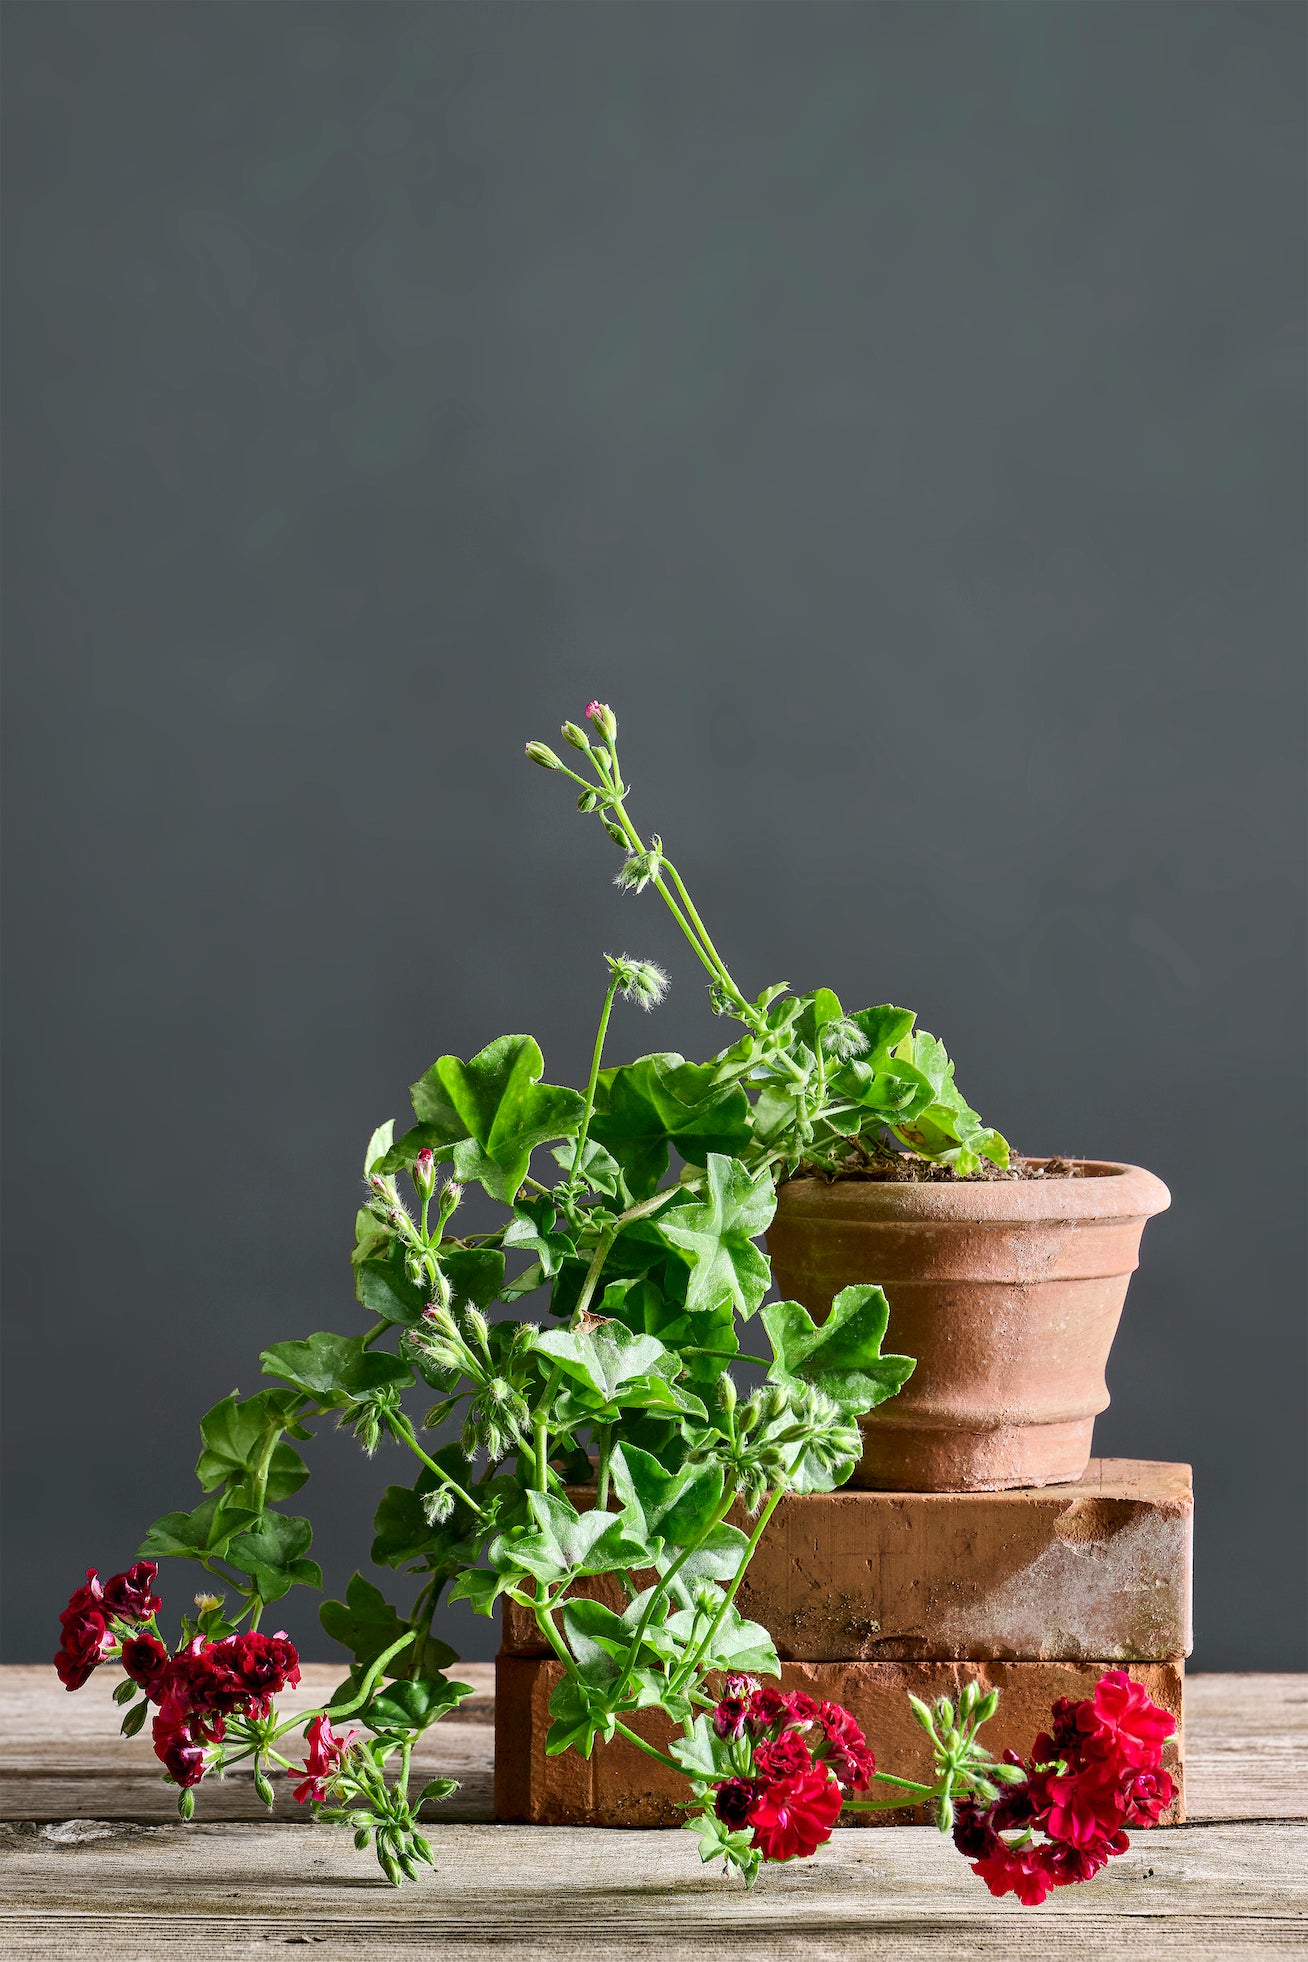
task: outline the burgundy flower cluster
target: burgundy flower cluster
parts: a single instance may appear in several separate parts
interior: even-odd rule
[[[875,1759],[857,1722],[844,1707],[797,1692],[788,1694],[743,1675],[729,1676],[711,1721],[718,1738],[744,1747],[748,1769],[718,1785],[714,1803],[718,1818],[732,1830],[753,1827],[753,1846],[770,1862],[810,1856],[829,1839],[844,1801],[841,1787],[865,1792],[875,1774]]]
[[[156,1562],[140,1561],[101,1585],[96,1569],[86,1570],[86,1583],[74,1591],[61,1615],[61,1645],[53,1663],[67,1690],[76,1690],[86,1682],[97,1665],[116,1650],[124,1632],[111,1624],[138,1624],[150,1621],[163,1603],[151,1590],[158,1571]]]
[[[298,1653],[283,1631],[270,1636],[251,1629],[211,1642],[200,1636],[172,1655],[150,1624],[163,1604],[152,1591],[158,1565],[143,1560],[101,1585],[94,1570],[88,1570],[86,1584],[75,1591],[60,1618],[64,1635],[54,1665],[68,1690],[81,1688],[99,1663],[117,1656],[126,1674],[159,1709],[152,1726],[155,1753],[176,1783],[184,1788],[197,1784],[205,1772],[204,1748],[221,1741],[229,1716],[267,1717],[274,1694],[300,1680]]]
[[[1093,1698],[1076,1702],[1061,1698],[1053,1707],[1051,1731],[1038,1734],[1027,1762],[1008,1752],[1007,1761],[1026,1770],[1026,1782],[1009,1788],[985,1810],[969,1799],[956,1805],[954,1842],[995,1897],[1013,1893],[1023,1905],[1040,1905],[1052,1888],[1087,1880],[1130,1844],[1124,1827],[1152,1827],[1174,1797],[1173,1779],[1161,1767],[1163,1746],[1174,1731],[1174,1720],[1120,1669],[1101,1676]],[[1010,1843],[1001,1834],[1018,1828],[1023,1837]],[[1047,1836],[1041,1842],[1031,1837],[1037,1830]]]
[[[151,1726],[155,1753],[179,1787],[197,1784],[205,1771],[204,1748],[223,1739],[227,1717],[267,1718],[273,1696],[287,1686],[298,1683],[300,1676],[297,1651],[283,1631],[270,1636],[247,1630],[211,1643],[198,1638],[171,1658],[163,1654],[151,1675],[134,1677],[160,1709]]]

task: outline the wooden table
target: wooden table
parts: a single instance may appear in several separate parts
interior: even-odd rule
[[[691,1958],[922,1959],[1059,1958],[1064,1962],[1185,1957],[1187,1962],[1222,1962],[1256,1954],[1307,1955],[1308,1676],[1194,1676],[1187,1685],[1188,1824],[1142,1835],[1091,1884],[1061,1891],[1036,1910],[993,1899],[933,1829],[840,1830],[816,1858],[769,1871],[752,1895],[700,1865],[688,1834],[494,1826],[490,1821],[492,1680],[490,1668],[463,1667],[479,1690],[463,1717],[431,1733],[421,1768],[458,1774],[464,1787],[429,1830],[438,1869],[417,1885],[395,1892],[339,1829],[305,1827],[285,1797],[269,1822],[244,1776],[200,1788],[196,1824],[183,1828],[144,1740],[119,1740],[107,1671],[70,1697],[46,1668],[0,1669],[3,1956],[141,1962],[267,1957],[274,1946],[310,1946],[322,1962],[425,1955],[477,1958]],[[302,1708],[318,1701],[340,1672],[315,1667],[299,1691]]]

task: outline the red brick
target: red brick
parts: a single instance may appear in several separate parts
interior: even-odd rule
[[[623,1738],[597,1745],[589,1761],[572,1752],[545,1757],[549,1698],[563,1671],[555,1660],[502,1656],[497,1660],[495,1799],[496,1819],[540,1824],[609,1827],[667,1827],[681,1823],[677,1800],[688,1796],[688,1786]],[[1001,1691],[1000,1708],[983,1735],[991,1750],[1028,1750],[1036,1732],[1047,1725],[1051,1703],[1058,1697],[1087,1698],[1108,1662],[995,1661],[987,1662],[849,1662],[789,1663],[782,1670],[782,1687],[843,1703],[863,1725],[882,1770],[926,1782],[931,1776],[930,1748],[910,1711],[908,1691],[930,1700],[943,1694],[954,1698],[969,1680]],[[1128,1673],[1181,1722],[1183,1665],[1169,1661],[1128,1664]],[[630,1725],[662,1748],[675,1733],[664,1718],[642,1712]],[[917,1809],[848,1816],[859,1824],[924,1823],[925,1813]],[[1179,1736],[1168,1749],[1168,1764],[1182,1789],[1164,1824],[1183,1819],[1182,1742]],[[883,1786],[872,1796],[891,1796]]]
[[[1089,1659],[1109,1663],[1177,1658],[1191,1650],[1191,1472],[1187,1465],[1108,1459],[1091,1461],[1085,1478],[1075,1484],[999,1492],[913,1494],[852,1490],[786,1498],[777,1508],[740,1590],[741,1612],[769,1627],[782,1660]],[[503,1646],[505,1654],[548,1654],[530,1614],[506,1603]],[[591,1584],[596,1595],[619,1608],[623,1599],[615,1578]],[[581,1509],[594,1503],[594,1490],[579,1487],[570,1494]]]

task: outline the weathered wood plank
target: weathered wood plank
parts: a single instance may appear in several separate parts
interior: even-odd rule
[[[65,1962],[70,1955],[122,1962],[241,1962],[279,1945],[311,1945],[324,1962],[452,1953],[471,1962],[607,1962],[658,1951],[659,1962],[801,1957],[807,1962],[931,1962],[963,1944],[975,1962],[1138,1962],[1141,1955],[1205,1962],[1308,1953],[1308,1835],[1302,1823],[1308,1764],[1308,1677],[1194,1677],[1187,1688],[1192,1824],[1142,1836],[1089,1887],[1061,1892],[1037,1911],[991,1899],[940,1835],[917,1827],[879,1835],[842,1829],[815,1860],[770,1871],[753,1895],[696,1862],[693,1844],[678,1831],[613,1832],[461,1823],[450,1806],[429,1826],[438,1871],[397,1894],[342,1834],[307,1830],[293,1807],[269,1823],[244,1777],[204,1788],[201,1824],[180,1827],[145,1741],[117,1739],[109,1684],[68,1697],[42,1668],[0,1670],[0,1766],[6,1815],[33,1822],[0,1826],[0,1910],[6,1918],[3,1951],[29,1962]],[[471,1721],[437,1727],[422,1763],[466,1778],[458,1803],[466,1818],[489,1815],[491,1671],[463,1670],[479,1687]],[[334,1668],[313,1669],[290,1704],[306,1709],[336,1682]]]
[[[270,1943],[311,1944],[322,1954],[397,1956],[454,1951],[467,1956],[615,1957],[652,1948],[677,1959],[749,1954],[868,1957],[924,1955],[965,1942],[971,1954],[1085,1959],[1166,1954],[1205,1957],[1302,1953],[1308,1897],[1304,1828],[1288,1823],[1190,1828],[1143,1836],[1090,1887],[1060,1893],[1038,1911],[991,1900],[948,1844],[928,1828],[881,1836],[841,1830],[817,1859],[771,1871],[753,1894],[697,1865],[688,1839],[678,1832],[610,1833],[587,1829],[441,1826],[431,1834],[438,1868],[426,1884],[395,1893],[335,1834],[272,1826],[4,1828],[8,1849],[0,1874],[8,1953],[37,1958],[72,1951],[147,1962],[182,1946],[205,1959],[266,1951]]]

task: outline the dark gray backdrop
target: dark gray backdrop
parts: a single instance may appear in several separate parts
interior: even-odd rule
[[[614,1052],[714,1046],[719,1032],[656,904],[612,890],[613,849],[520,750],[599,693],[621,714],[639,818],[666,835],[739,975],[909,1003],[948,1041],[971,1099],[1023,1148],[1135,1159],[1169,1181],[1174,1209],[1149,1227],[1113,1359],[1100,1450],[1195,1462],[1200,1666],[1291,1669],[1304,1663],[1301,868],[1303,11],[1296,5],[385,4],[118,4],[8,7],[8,1493],[5,1656],[43,1659],[80,1568],[123,1564],[157,1512],[194,1502],[195,1419],[234,1385],[254,1389],[262,1343],[356,1323],[346,1262],[362,1141],[436,1054],[530,1027],[556,1080],[583,1072],[607,947],[664,957],[678,985],[654,1023],[624,1010]],[[328,1437],[305,1495],[333,1587],[366,1555],[373,1490],[404,1470]],[[285,1617],[310,1654],[326,1652],[309,1604]],[[458,1621],[455,1638],[487,1654],[488,1624]]]

